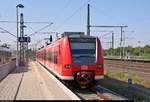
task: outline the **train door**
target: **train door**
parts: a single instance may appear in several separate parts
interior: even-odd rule
[[[59,54],[58,56],[59,46],[57,46],[55,47],[54,58],[55,69],[60,75],[60,71],[58,59]]]
[[[46,49],[44,49],[44,53],[43,56],[44,58],[43,57],[44,61],[44,65],[46,65]]]
[[[51,57],[51,62],[52,62],[51,66],[52,70],[55,70],[54,59],[54,48],[52,48]]]

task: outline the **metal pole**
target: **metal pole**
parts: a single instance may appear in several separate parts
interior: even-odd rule
[[[28,41],[27,44],[27,65],[29,60],[28,57],[29,59],[28,54]]]
[[[112,54],[113,56],[114,44],[114,33],[112,31]]]
[[[16,6],[16,10],[17,20],[17,46],[16,59],[16,66],[18,70],[18,31],[19,33],[18,29],[19,31],[18,26],[18,6]]]
[[[114,50],[114,33],[112,33],[112,47]]]
[[[24,66],[25,62],[23,61],[25,61],[24,56],[24,49],[25,51],[24,46],[24,42],[20,42],[20,62],[21,66]],[[20,16],[20,37],[23,38],[24,38],[24,26],[25,28],[24,23],[23,13],[21,13]]]
[[[125,59],[126,54],[125,51],[125,31],[123,31],[123,58]]]
[[[18,70],[19,64],[19,59],[18,52],[19,54],[18,47],[19,47],[18,40],[18,35],[19,31],[18,26],[18,6],[19,8],[23,8],[25,7],[21,4],[19,4],[16,6],[16,10],[17,20],[17,46],[16,59],[16,66]]]
[[[87,13],[87,35],[90,35],[90,4],[88,4]]]
[[[121,25],[121,32],[120,45],[120,57],[122,60],[123,55],[122,57],[122,37],[123,27]]]

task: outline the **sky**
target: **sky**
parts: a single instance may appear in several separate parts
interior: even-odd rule
[[[91,4],[90,5],[90,25],[96,25],[103,26],[112,25],[116,26],[125,25],[129,27],[123,29],[123,36],[125,36],[125,46],[131,45],[134,46],[143,46],[150,43],[150,8],[149,3],[150,5],[150,0],[0,0],[0,21],[16,21],[16,5],[20,3],[24,5],[24,8],[19,8],[19,14],[22,13],[24,14],[24,22],[52,22],[54,23],[41,31],[42,32],[57,32],[60,34],[67,31],[80,32],[86,32],[87,18],[87,3]],[[120,37],[120,28],[91,28],[91,35],[100,37],[102,44],[103,48],[109,48],[110,46],[109,42],[111,41],[111,34],[113,31],[115,38],[115,47],[119,47]],[[45,41],[43,39],[49,37],[49,34],[42,34],[38,33],[31,36],[31,40],[30,47],[35,47],[34,44],[38,43],[38,46],[42,46]],[[29,35],[36,31],[37,31],[48,24],[34,23],[25,23],[26,26],[25,31],[25,35]],[[14,47],[16,46],[16,38],[9,34],[0,32],[0,44],[7,43]],[[0,22],[0,27],[4,28],[16,36],[16,23],[4,23]],[[55,39],[56,37],[54,33],[51,33]]]

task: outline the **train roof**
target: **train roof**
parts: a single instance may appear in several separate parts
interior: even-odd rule
[[[65,33],[61,34],[61,37],[69,36],[67,37],[71,38],[96,38],[93,36],[87,35],[86,36],[84,32],[63,32]]]
[[[59,41],[66,37],[71,38],[97,38],[95,36],[85,35],[84,32],[63,32],[65,33],[61,34],[61,37],[47,45],[48,46],[45,46],[38,50],[39,51],[41,51],[45,49],[49,46],[51,46],[55,44],[55,42]]]

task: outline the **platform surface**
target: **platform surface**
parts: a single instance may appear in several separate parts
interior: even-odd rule
[[[32,61],[32,62],[29,63],[27,67],[20,67],[19,70],[16,70],[11,73],[4,79],[0,82],[0,100],[71,100],[70,96],[68,96],[60,86],[47,74],[45,72],[38,63],[36,63]]]

